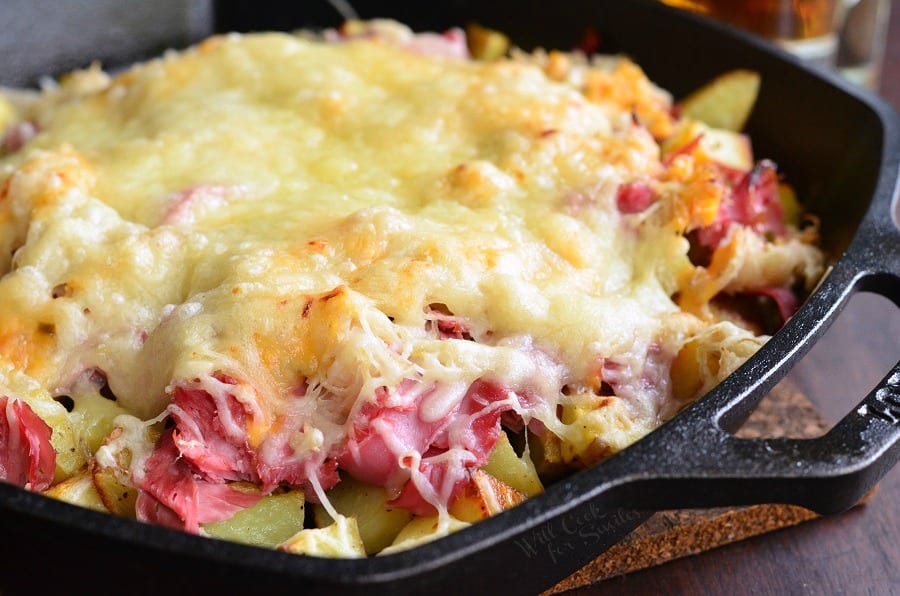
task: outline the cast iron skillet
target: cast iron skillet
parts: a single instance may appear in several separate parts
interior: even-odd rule
[[[361,560],[332,560],[284,554],[201,538],[77,508],[0,483],[0,510],[3,522],[2,553],[7,590],[52,584],[70,591],[207,592],[215,589],[289,592],[315,589],[338,593],[383,589],[398,592],[489,590],[535,592],[555,584],[625,536],[657,509],[734,505],[770,502],[799,504],[826,515],[852,507],[900,458],[900,363],[829,433],[818,439],[738,439],[731,435],[761,398],[813,344],[856,291],[878,292],[900,305],[900,244],[895,203],[900,159],[900,118],[884,102],[826,73],[803,68],[796,61],[743,34],[645,1],[589,0],[545,4],[535,0],[485,3],[445,0],[426,13],[424,3],[353,1],[361,17],[392,16],[419,29],[438,30],[473,20],[507,32],[519,46],[574,47],[589,26],[600,34],[602,52],[624,51],[634,57],[655,81],[680,96],[729,68],[748,67],[763,73],[762,93],[749,126],[757,155],[773,158],[821,220],[825,246],[836,263],[803,307],[763,349],[713,391],[641,441],[598,465],[548,486],[546,493],[504,513],[438,541],[404,553]],[[283,29],[338,25],[341,19],[328,4],[306,3],[289,6],[244,1],[217,5],[219,30]]]

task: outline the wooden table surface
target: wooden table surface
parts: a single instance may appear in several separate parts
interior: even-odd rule
[[[900,469],[899,465],[885,477],[870,503],[842,515],[821,519],[740,542],[708,552],[603,582],[578,592],[594,594],[900,594]],[[900,310],[883,297],[859,293],[851,302],[823,339],[791,373],[790,378],[800,386],[830,422],[836,422],[862,398],[900,358]],[[880,92],[900,112],[900,1],[894,0]]]

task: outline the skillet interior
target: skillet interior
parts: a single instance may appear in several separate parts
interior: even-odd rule
[[[566,576],[633,527],[644,516],[631,512],[603,512],[584,506],[577,513],[584,523],[576,527],[579,540],[561,542],[578,548],[555,555],[546,547],[573,526],[556,517],[572,496],[563,485],[519,508],[447,539],[403,555],[362,561],[329,561],[286,555],[201,539],[70,507],[0,484],[0,502],[6,535],[0,552],[6,571],[2,580],[13,589],[32,585],[35,578],[66,589],[109,591],[120,585],[131,591],[243,589],[284,591],[327,586],[333,591],[364,589],[367,584],[382,584],[396,591],[485,589],[489,587],[532,592]],[[882,122],[865,97],[851,93],[827,76],[799,69],[793,61],[770,53],[725,28],[699,28],[695,17],[673,13],[650,2],[572,1],[553,8],[536,1],[481,3],[446,0],[439,15],[425,10],[420,2],[352,2],[361,17],[391,16],[420,29],[440,29],[474,20],[508,33],[519,45],[568,48],[576,45],[590,25],[602,34],[602,51],[626,51],[642,65],[653,80],[680,96],[729,68],[746,67],[763,72],[763,92],[749,126],[757,154],[774,158],[812,210],[822,217],[824,239],[833,257],[841,253],[864,216],[878,179],[884,133]],[[328,4],[308,3],[288,5],[255,1],[218,4],[218,30],[290,29],[301,26],[336,26],[340,19]],[[606,533],[602,540],[586,535],[599,527]],[[55,553],[51,561],[31,553]]]
[[[528,50],[538,47],[568,49],[576,47],[590,28],[600,32],[600,53],[628,53],[647,73],[648,77],[679,99],[730,68],[749,68],[764,73],[760,97],[747,126],[757,155],[774,160],[812,213],[822,217],[823,244],[831,257],[836,259],[848,245],[869,204],[878,176],[883,141],[881,121],[864,100],[846,92],[849,88],[833,74],[798,69],[799,62],[784,54],[760,53],[755,44],[721,43],[711,48],[709,37],[695,34],[700,18],[638,0],[639,10],[619,2],[566,1],[549,10],[541,0],[521,0],[517,2],[476,2],[456,0],[441,3],[442,11],[424,11],[420,3],[407,0],[359,0],[351,3],[361,18],[393,17],[419,30],[442,30],[474,21],[507,33],[515,44]],[[334,27],[341,23],[341,17],[327,0],[292,5],[242,0],[218,3],[215,29],[219,32]],[[751,37],[730,27],[717,27],[724,36],[748,41]]]

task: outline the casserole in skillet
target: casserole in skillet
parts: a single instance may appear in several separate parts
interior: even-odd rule
[[[236,384],[229,381],[230,377],[226,377],[220,373],[220,377],[216,377],[216,380],[227,385],[232,385]],[[521,550],[526,550],[523,545],[527,546],[529,542],[525,541],[518,544]],[[591,515],[596,518],[599,514],[591,510]],[[190,388],[185,391],[192,390],[196,388]],[[614,461],[622,461],[620,458]],[[635,468],[631,468],[632,472],[636,469]],[[641,501],[638,499],[636,502],[640,503]],[[693,498],[693,494],[692,496],[689,498]],[[446,314],[445,312],[441,314]],[[410,583],[406,585],[411,585]]]

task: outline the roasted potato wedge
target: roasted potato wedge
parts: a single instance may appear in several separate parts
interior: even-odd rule
[[[743,130],[755,104],[759,91],[761,78],[758,72],[739,69],[725,73],[692,93],[680,103],[682,116],[705,123],[711,127],[736,132]]]
[[[93,454],[102,444],[114,427],[113,420],[118,416],[128,412],[117,403],[96,393],[92,394],[79,395],[75,402],[74,408],[70,414],[72,421],[79,430],[79,440],[86,444]]]
[[[94,466],[92,472],[92,481],[97,492],[106,509],[117,515],[131,518],[135,518],[135,506],[138,490],[123,483],[113,469],[100,466]]]
[[[464,522],[472,523],[490,517],[508,509],[524,501],[526,497],[523,493],[482,470],[475,470],[472,474],[470,481],[450,506],[449,511],[452,516]]]
[[[265,496],[253,506],[238,512],[229,519],[202,525],[203,533],[213,537],[253,545],[273,548],[296,536],[303,527],[305,508],[305,499],[302,491],[292,491],[282,494]]]
[[[798,200],[796,192],[790,184],[784,183],[779,183],[779,199],[782,209],[784,217],[784,221],[788,224],[796,226],[799,225],[803,211],[803,209]]]
[[[295,554],[302,554],[327,557],[342,558],[360,558],[366,556],[365,548],[361,539],[356,518],[340,516],[331,525],[321,528],[303,529],[278,546],[279,549]]]
[[[0,93],[0,136],[17,120],[17,113],[15,108],[11,101],[6,98],[4,94]]]
[[[436,515],[425,517],[418,517],[409,522],[400,532],[390,546],[382,550],[379,554],[389,554],[409,549],[447,535],[470,525],[449,515],[442,516]]]
[[[737,170],[751,170],[754,164],[754,159],[751,142],[747,136],[730,130],[713,128],[701,122],[688,120],[679,127],[674,134],[660,146],[664,157],[680,152],[688,152],[698,157],[712,161]]]
[[[528,456],[521,457],[516,454],[506,434],[502,433],[492,452],[489,461],[481,468],[495,478],[528,497],[534,496],[541,493],[544,489],[532,460]]]
[[[107,512],[108,510],[94,486],[90,473],[84,471],[61,482],[44,491],[44,495],[76,505],[103,512]]]
[[[356,519],[359,532],[367,553],[374,553],[391,544],[399,532],[413,517],[407,510],[387,506],[390,497],[383,488],[367,485],[349,477],[345,478],[327,493],[330,503],[338,513]],[[325,528],[334,522],[323,505],[315,505],[314,510],[314,517],[317,528]]]
[[[510,48],[510,41],[507,36],[497,31],[482,26],[476,23],[470,23],[466,28],[466,33],[468,48],[471,55],[474,59],[486,61],[495,60],[504,56]]]
[[[25,400],[35,413],[43,419],[53,430],[51,437],[51,443],[56,453],[56,459],[55,482],[61,482],[78,474],[87,462],[86,452],[79,443],[77,430],[64,406],[49,397],[42,396]]]

